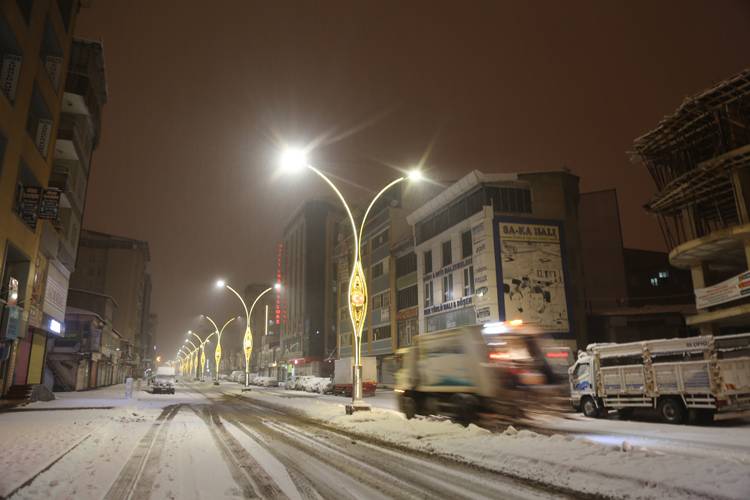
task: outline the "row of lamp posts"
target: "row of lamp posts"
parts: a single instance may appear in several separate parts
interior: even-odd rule
[[[345,208],[352,230],[354,249],[353,265],[348,288],[348,300],[349,314],[354,334],[354,353],[352,365],[352,402],[346,406],[346,413],[350,414],[356,411],[369,410],[370,406],[363,400],[363,388],[361,354],[362,334],[366,318],[368,301],[366,277],[362,265],[361,245],[364,229],[368,215],[378,199],[392,187],[408,179],[416,182],[422,178],[420,170],[414,170],[388,184],[377,193],[368,206],[358,227],[350,208],[341,192],[325,174],[308,162],[306,151],[299,149],[288,149],[281,155],[281,169],[291,172],[307,169],[319,176],[335,193]],[[215,353],[217,382],[221,355],[221,332],[232,320],[228,321],[220,330],[209,317],[205,316],[214,326],[214,332],[202,341],[198,335],[188,332],[197,337],[200,343],[200,348],[188,339],[177,355],[178,361],[192,373],[198,364],[197,351],[200,350],[201,374],[205,372],[205,360],[204,345],[212,335],[217,334],[217,345]],[[280,283],[263,291],[256,297],[249,310],[241,295],[221,279],[216,284],[218,288],[223,288],[234,294],[241,302],[245,313],[246,327],[243,339],[243,347],[245,358],[245,387],[249,386],[250,360],[252,355],[253,343],[250,319],[255,306],[261,297],[275,288],[279,289]],[[194,347],[190,352],[186,347],[188,342]]]

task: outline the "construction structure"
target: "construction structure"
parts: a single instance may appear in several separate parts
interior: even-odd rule
[[[703,334],[745,332],[750,322],[750,272],[750,183],[750,68],[697,95],[686,99],[674,114],[666,117],[651,131],[634,140],[634,158],[646,165],[659,190],[646,206],[647,210],[656,215],[667,246],[671,265],[691,271],[696,301],[697,314],[686,316],[686,325],[698,327]]]

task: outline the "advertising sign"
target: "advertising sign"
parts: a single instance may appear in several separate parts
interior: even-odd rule
[[[18,80],[19,78],[22,60],[21,56],[13,54],[4,54],[2,57],[2,65],[0,71],[0,89],[10,102],[14,102],[15,100]]]
[[[497,287],[496,271],[492,224],[491,218],[484,218],[471,226],[473,255],[472,259],[474,268],[475,309],[477,322],[480,323],[495,322],[499,321],[499,313]]]
[[[568,309],[567,305],[559,225],[550,224],[500,221],[498,226],[505,320],[522,320],[523,324],[535,330],[545,332],[569,332]]]
[[[18,338],[20,333],[21,309],[17,306],[7,306],[5,309],[5,313],[2,325],[2,335],[5,340],[12,340]]]
[[[35,142],[37,148],[44,157],[47,157],[48,147],[52,131],[53,121],[48,119],[38,119]]]
[[[42,188],[38,186],[27,186],[19,185],[19,200],[17,210],[23,222],[33,230],[37,229],[36,228],[38,209],[42,193]]]
[[[694,290],[696,301],[696,309],[705,309],[709,307],[740,299],[750,294],[750,271],[747,271],[717,284],[703,288],[697,288]]]
[[[44,60],[44,65],[46,70],[54,89],[57,90],[60,84],[60,79],[62,72],[63,62],[64,62],[63,58],[55,56],[46,56]]]
[[[61,195],[61,190],[54,188],[49,188],[43,190],[39,206],[38,215],[38,219],[49,220],[57,220],[59,215],[59,210]]]
[[[61,323],[64,323],[69,279],[53,263],[49,263],[47,272],[43,306],[43,311],[51,317]]]

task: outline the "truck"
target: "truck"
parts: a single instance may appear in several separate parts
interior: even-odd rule
[[[353,386],[352,357],[346,357],[335,360],[333,384],[333,394],[338,395],[351,396]],[[377,383],[377,376],[376,359],[373,357],[361,357],[362,369],[362,374],[363,396],[373,396],[375,392]]]
[[[400,365],[396,375],[395,391],[398,395],[399,408],[409,420],[417,415],[444,415],[464,424],[476,421],[482,414],[501,415],[514,419],[523,416],[525,407],[544,392],[543,388],[555,393],[559,388],[558,380],[543,353],[544,336],[510,330],[501,324],[467,326],[417,336],[412,347],[400,349],[397,353]]]
[[[152,378],[152,393],[160,393],[175,394],[175,368],[171,366],[159,366]]]
[[[614,343],[592,344],[579,354],[577,360],[569,370],[570,402],[573,408],[588,417],[596,418],[606,416],[610,410],[616,410],[626,419],[638,408],[656,411],[662,421],[674,424],[684,423],[687,419],[700,423],[750,414],[750,333],[723,336],[708,335],[686,338],[651,340],[618,344]]]

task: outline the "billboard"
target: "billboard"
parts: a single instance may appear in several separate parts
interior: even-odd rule
[[[750,294],[750,271],[747,271],[714,285],[702,288],[695,288],[694,290],[696,301],[696,309],[706,309],[713,306],[740,299]]]
[[[537,331],[553,333],[570,332],[560,225],[556,223],[499,220],[497,228],[498,232],[502,301],[505,313],[505,320],[522,320],[525,327]]]

